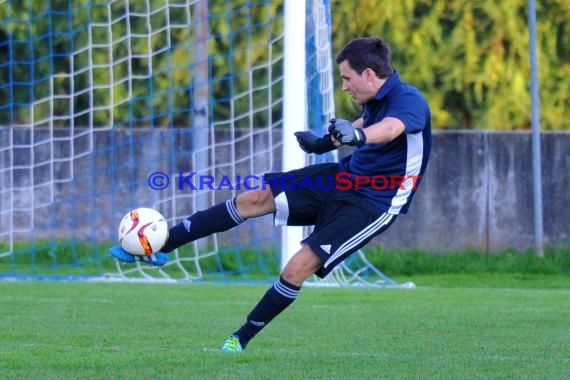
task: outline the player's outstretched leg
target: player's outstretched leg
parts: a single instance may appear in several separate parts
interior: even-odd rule
[[[119,261],[127,263],[132,263],[136,261],[141,261],[151,265],[160,267],[165,265],[168,260],[168,254],[160,252],[157,252],[153,254],[148,256],[134,255],[130,253],[125,250],[120,246],[114,246],[109,249],[110,255]]]
[[[206,210],[196,212],[176,225],[169,229],[169,236],[165,245],[152,257],[135,256],[119,247],[111,247],[110,254],[119,261],[130,263],[139,260],[158,266],[164,265],[168,259],[168,253],[183,245],[198,239],[220,232],[232,229],[251,217],[261,216],[275,212],[275,202],[271,190],[267,188],[247,191],[234,198],[218,204]]]
[[[230,199],[206,210],[197,212],[176,225],[169,229],[169,236],[167,241],[160,251],[150,256],[142,256],[134,255],[126,251],[121,246],[113,247],[108,251],[114,258],[122,262],[128,263],[132,263],[136,261],[142,261],[155,266],[163,266],[168,260],[168,253],[185,244],[203,237],[208,236],[214,233],[228,230],[240,224],[245,221],[237,211],[235,199]]]

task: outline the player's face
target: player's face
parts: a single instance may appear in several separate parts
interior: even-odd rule
[[[350,93],[354,101],[359,104],[363,104],[374,98],[378,89],[374,87],[371,75],[375,75],[373,71],[369,69],[364,70],[361,75],[350,67],[349,63],[345,60],[339,64],[339,68],[342,81],[342,90]]]

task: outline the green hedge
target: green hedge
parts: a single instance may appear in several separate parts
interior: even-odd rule
[[[530,124],[529,40],[526,8],[527,0],[412,0],[390,1],[366,0],[331,0],[334,53],[352,38],[364,35],[380,35],[392,45],[394,66],[404,79],[423,90],[432,106],[434,128],[488,129],[499,130],[528,129]],[[0,97],[26,104],[45,95],[48,85],[47,76],[65,69],[68,63],[61,59],[51,62],[39,58],[48,56],[50,44],[60,53],[65,54],[88,41],[87,29],[80,29],[90,21],[105,21],[107,9],[103,2],[53,0],[49,2],[12,2],[10,8],[0,6],[0,20],[12,20],[0,24],[0,39],[11,38],[15,41],[32,41],[36,60],[33,69],[24,64],[12,66],[13,77],[25,82],[37,80],[33,90],[20,84],[0,89]],[[567,111],[570,105],[570,0],[543,0],[537,2],[541,127],[545,130],[570,130]],[[269,17],[282,11],[281,2],[273,2],[270,6],[257,8],[246,19],[239,11],[247,1],[210,0],[210,33],[217,36],[210,49],[212,71],[223,77],[229,64],[237,73],[247,62],[248,55],[238,53],[273,33]],[[175,107],[187,107],[187,96],[183,90],[191,84],[186,68],[191,58],[187,40],[191,37],[189,31],[176,29],[171,36],[173,49],[171,65],[175,68],[174,76],[182,94],[174,97]],[[334,72],[337,83],[335,96],[337,116],[347,118],[356,117],[360,111],[340,89],[338,72]],[[0,61],[29,60],[29,46],[18,43],[10,52],[7,46],[0,50]],[[265,25],[250,42],[238,33],[228,34],[228,25],[236,27],[253,24]],[[214,84],[214,98],[223,98],[220,88],[245,82],[249,76],[237,76],[229,83],[221,80]],[[19,123],[29,122],[30,112],[26,107],[16,107],[14,118]],[[170,83],[158,75],[153,81],[155,93],[168,90]],[[102,28],[96,28],[91,37],[93,42],[106,43],[107,36]],[[134,115],[147,115],[149,106],[143,102],[133,102]],[[109,57],[103,48],[92,56],[97,64],[107,64]],[[73,7],[74,42],[69,40],[68,10]],[[109,83],[105,69],[95,72],[94,83]],[[133,50],[146,52],[148,48],[143,40],[134,39]],[[108,116],[99,112],[95,117],[96,125],[109,125]],[[123,77],[129,69],[125,64],[114,67],[116,77]],[[114,101],[125,98],[124,88],[115,85]],[[164,57],[155,56],[155,67],[162,68],[168,65]],[[88,77],[77,76],[74,81],[78,88],[84,88]],[[145,84],[132,89],[134,95],[144,95],[148,89]],[[116,117],[129,115],[128,106],[113,110]],[[121,43],[114,46],[116,55],[121,57],[127,45]],[[97,101],[107,105],[109,94],[97,94]],[[66,91],[65,80],[56,78],[58,91]],[[37,108],[35,119],[45,117],[49,110]],[[76,108],[87,107],[85,98],[77,97]],[[123,32],[121,23],[116,24],[113,31],[118,36]],[[144,5],[134,2],[131,11],[144,10]],[[226,103],[212,111],[217,114],[226,112]],[[10,114],[0,115],[0,123],[11,121]],[[230,63],[223,52],[229,49],[234,52]],[[161,47],[165,42],[156,37],[153,48]],[[255,65],[259,51],[254,50],[250,58]],[[82,66],[86,57],[79,55],[76,64]],[[132,24],[134,29],[145,29],[145,25]],[[174,120],[176,125],[185,125],[185,120]],[[281,18],[277,16],[272,22],[281,23]],[[34,20],[31,26],[21,20]],[[84,120],[78,119],[75,124],[81,125]],[[51,16],[51,24],[47,21],[46,14]],[[266,120],[257,120],[262,126]],[[256,96],[264,97],[263,91]]]
[[[570,275],[570,247],[562,248],[545,248],[544,258],[537,257],[532,251],[520,252],[513,250],[508,250],[489,254],[481,251],[469,250],[454,252],[430,252],[419,250],[389,250],[378,248],[365,250],[368,259],[385,273],[394,276],[405,276],[443,274],[474,274],[481,273],[533,275],[537,274],[548,275]]]
[[[529,33],[527,23],[527,0],[476,1],[466,0],[410,0],[394,1],[358,0],[332,0],[334,50],[338,51],[351,38],[364,35],[380,35],[392,45],[394,67],[404,79],[424,91],[432,107],[434,126],[438,128],[486,129],[499,130],[528,129],[530,125],[530,92]],[[567,111],[570,107],[570,3],[565,0],[537,0],[537,16],[541,121],[541,129],[556,130],[570,129]],[[337,114],[347,116],[357,111],[348,96],[336,91]]]

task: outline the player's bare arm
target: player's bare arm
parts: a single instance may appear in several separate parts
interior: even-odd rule
[[[405,127],[402,121],[396,118],[390,117],[386,117],[379,122],[372,125],[368,127],[363,129],[363,131],[366,137],[366,144],[384,144],[389,142],[393,140],[399,136],[405,131]],[[362,128],[357,125],[353,123],[356,128]]]
[[[364,126],[364,121],[362,117],[358,119],[353,121],[352,123],[355,128],[363,128]]]
[[[333,143],[337,146],[337,144],[342,144],[352,146],[361,146],[367,144],[382,144],[390,142],[403,133],[405,130],[404,124],[399,119],[392,117],[386,117],[380,121],[366,128],[362,128],[363,122],[361,118],[353,122],[342,119],[337,119],[330,122],[329,131],[333,139]]]

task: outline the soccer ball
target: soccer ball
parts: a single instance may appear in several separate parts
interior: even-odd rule
[[[162,214],[154,209],[141,207],[132,210],[125,215],[122,219],[119,226],[118,235],[119,241],[123,249],[134,255],[149,256],[159,251],[164,245],[168,238],[168,226],[166,220]]]

